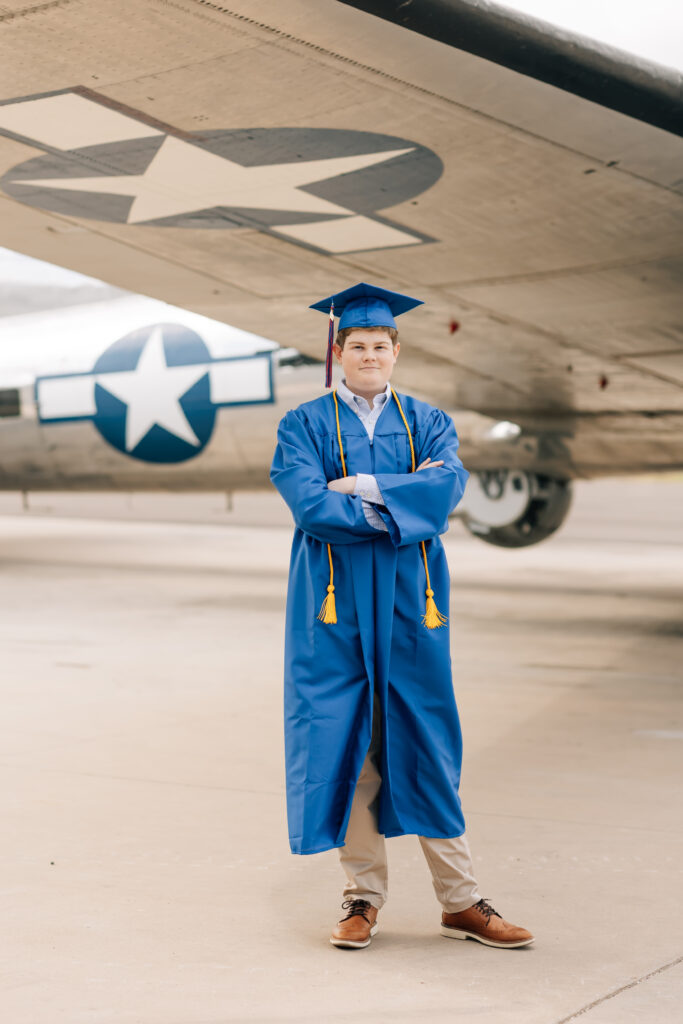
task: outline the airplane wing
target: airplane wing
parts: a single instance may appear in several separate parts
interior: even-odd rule
[[[468,409],[524,428],[507,461],[536,468],[561,464],[567,477],[683,467],[683,256],[681,75],[475,0],[424,0],[419,4],[325,0],[230,0],[229,6],[202,0],[63,0],[43,3],[5,0],[0,12],[0,244],[226,322],[322,358],[327,322],[307,305],[361,279],[424,298],[403,331],[396,386],[422,394],[446,409]]]

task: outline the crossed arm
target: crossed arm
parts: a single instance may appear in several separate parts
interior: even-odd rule
[[[357,499],[357,476],[326,481],[318,452],[305,422],[293,411],[282,420],[278,433],[278,444],[271,468],[271,479],[291,509],[296,523],[304,532],[324,542],[351,544],[382,536],[382,529],[368,523],[362,502]],[[429,539],[447,530],[449,515],[462,496],[469,474],[457,456],[458,440],[451,418],[438,411],[428,426],[421,447],[422,460],[414,473],[380,473],[373,476],[383,503],[372,506],[382,520],[391,541],[396,547]]]
[[[337,544],[349,544],[360,543],[381,536],[380,532],[368,522],[360,499],[350,501],[346,494],[336,493],[328,487],[320,455],[304,418],[295,411],[289,411],[278,427],[278,441],[270,471],[270,478],[290,508],[296,525],[305,533],[322,542]]]
[[[328,488],[343,494],[354,494],[358,477],[354,476],[341,477],[328,482]],[[427,457],[417,468],[415,472],[429,468],[435,468],[444,464],[444,460],[432,460]]]
[[[430,539],[448,530],[449,516],[462,497],[469,474],[458,457],[459,441],[452,419],[440,410],[434,410],[427,421],[423,419],[416,444],[419,449],[419,464],[414,473],[377,473],[370,480],[378,493],[369,499],[378,503],[372,505],[375,523],[381,520],[393,544],[397,547]]]

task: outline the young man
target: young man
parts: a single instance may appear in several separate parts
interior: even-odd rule
[[[369,944],[388,891],[385,836],[418,835],[442,909],[441,934],[502,947],[518,947],[534,941],[530,932],[505,922],[477,891],[458,792],[462,750],[460,726],[452,685],[448,620],[450,585],[447,562],[439,535],[448,530],[448,517],[461,499],[468,475],[457,454],[458,440],[451,418],[440,410],[392,389],[389,381],[400,350],[394,317],[422,303],[415,299],[362,283],[311,306],[330,315],[326,384],[330,387],[332,351],[346,374],[338,388],[287,413],[280,424],[270,477],[291,509],[295,523],[287,599],[285,657],[285,737],[288,823],[292,853],[306,855],[338,847],[347,879],[342,906],[347,911],[329,940],[338,947],[363,948]],[[334,314],[340,315],[336,345],[332,346]]]

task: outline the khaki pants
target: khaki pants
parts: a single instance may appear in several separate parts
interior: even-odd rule
[[[381,709],[378,695],[375,691],[372,738],[355,791],[344,846],[339,848],[340,861],[348,879],[342,894],[347,898],[364,898],[379,910],[386,900],[388,872],[384,834],[378,833],[377,822],[378,797],[381,781],[378,765],[381,746]],[[438,901],[447,912],[456,913],[474,905],[480,898],[473,870],[468,841],[464,835],[453,838],[438,838],[418,837],[432,875],[433,885]]]

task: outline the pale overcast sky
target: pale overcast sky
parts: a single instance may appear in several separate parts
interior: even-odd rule
[[[662,64],[683,70],[683,3],[679,0],[510,0],[505,6]]]
[[[0,280],[15,282],[21,284],[35,283],[44,286],[80,287],[84,282],[101,283],[92,278],[87,278],[80,274],[45,262],[35,260],[29,257],[4,248],[0,248]]]

